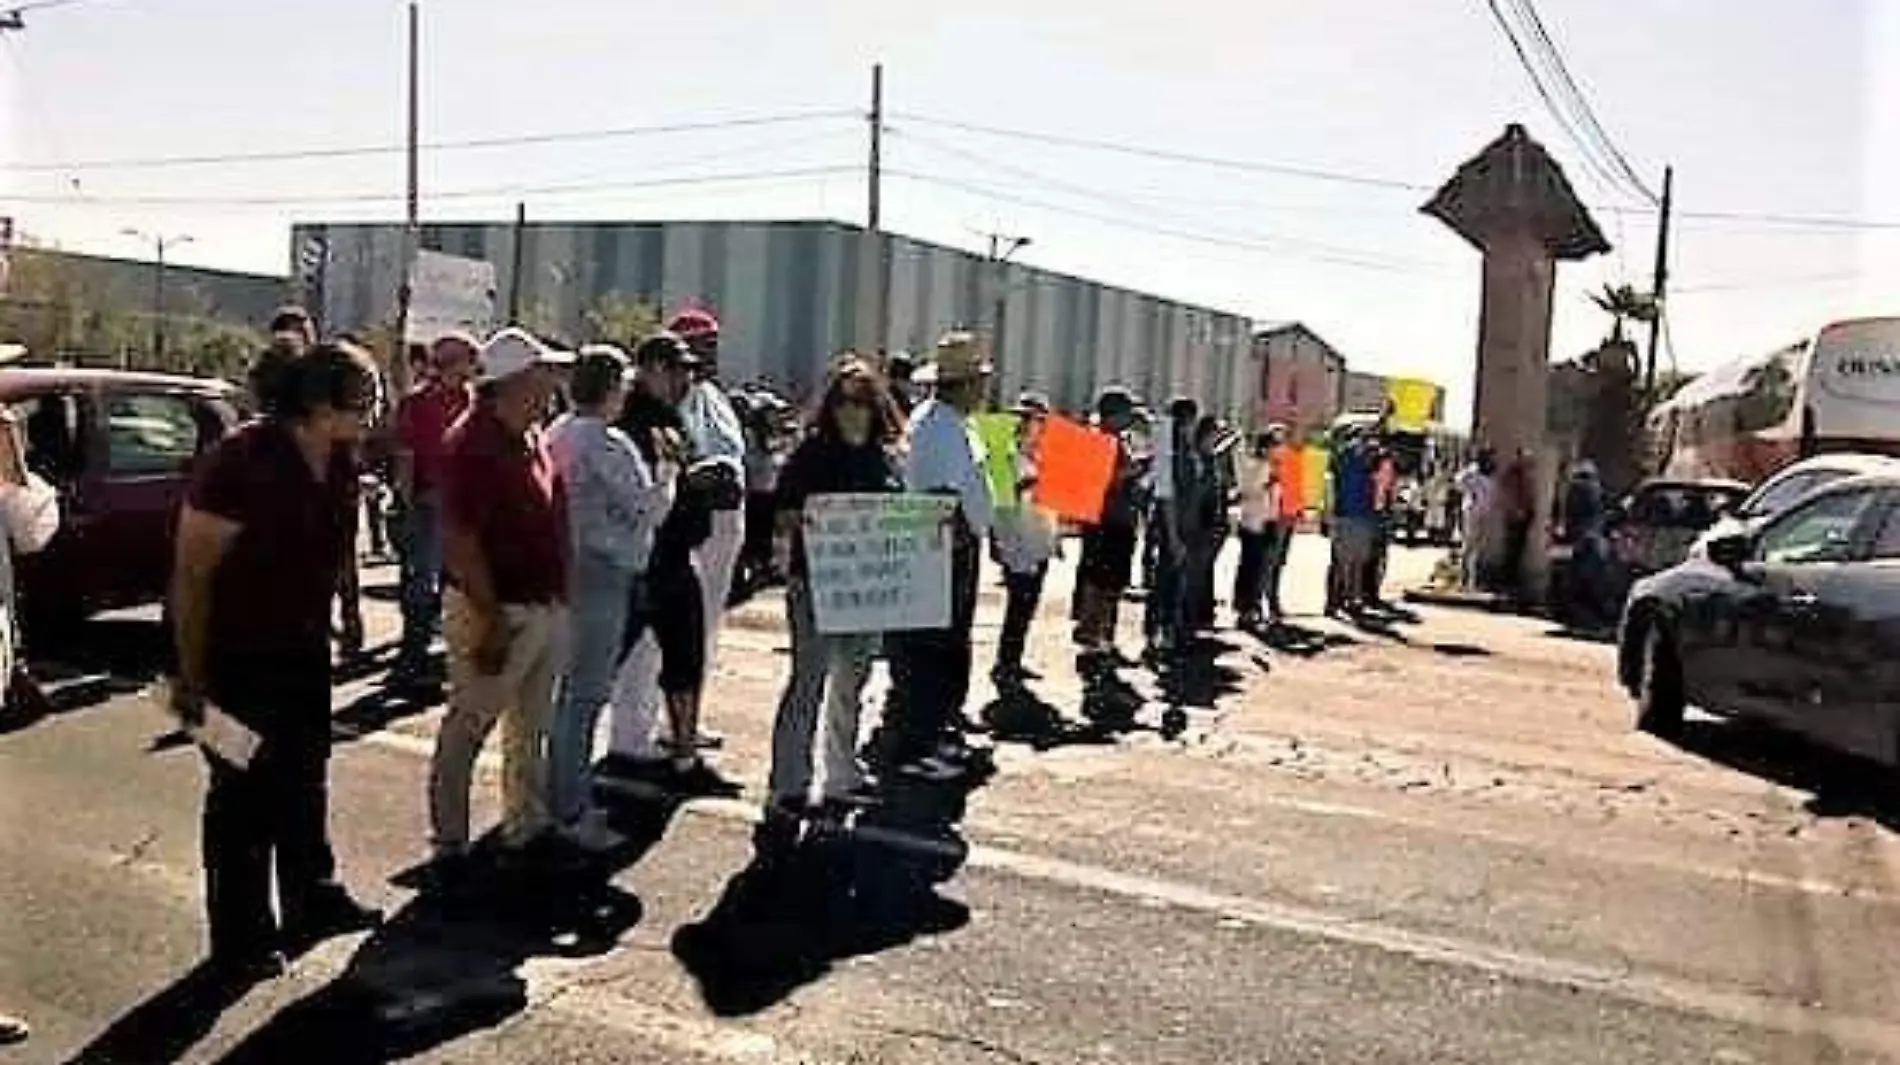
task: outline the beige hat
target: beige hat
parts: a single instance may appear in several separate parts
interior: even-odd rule
[[[950,383],[979,379],[993,375],[994,366],[981,339],[971,332],[958,330],[946,333],[936,343],[932,361],[924,369],[932,372],[918,377],[937,383]]]

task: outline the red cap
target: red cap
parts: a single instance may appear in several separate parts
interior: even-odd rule
[[[683,338],[711,335],[716,336],[720,330],[718,319],[708,309],[690,308],[678,312],[667,325],[667,329]]]

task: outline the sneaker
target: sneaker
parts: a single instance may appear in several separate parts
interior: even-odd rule
[[[580,850],[595,854],[603,854],[617,850],[627,844],[629,838],[616,831],[609,825],[604,810],[590,809],[573,823],[563,826],[560,830],[565,841]]]
[[[967,772],[963,766],[944,759],[935,754],[903,764],[900,768],[900,772],[907,776],[935,783],[945,783],[961,779]]]
[[[30,1037],[31,1031],[30,1027],[24,1019],[8,1015],[0,1015],[0,1046],[13,1045],[24,1042]]]

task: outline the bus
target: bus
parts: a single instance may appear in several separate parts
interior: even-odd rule
[[[1696,378],[1650,414],[1648,425],[1659,474],[1674,478],[1721,478],[1754,484],[1794,459],[1825,453],[1853,451],[1900,456],[1900,316],[1839,321],[1826,325],[1812,339],[1724,364]]]

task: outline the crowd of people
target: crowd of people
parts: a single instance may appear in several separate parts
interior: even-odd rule
[[[1030,648],[1050,566],[1065,552],[1064,523],[1037,502],[1041,435],[1055,408],[1040,392],[1017,397],[1012,477],[997,487],[976,418],[989,405],[994,371],[980,337],[952,331],[923,360],[845,353],[831,363],[808,416],[773,396],[728,388],[721,380],[717,318],[689,308],[649,335],[567,351],[519,328],[442,336],[408,360],[409,386],[393,401],[379,362],[352,336],[320,339],[307,313],[284,310],[248,378],[257,414],[201,455],[180,513],[168,621],[176,646],[168,701],[187,728],[228,717],[259,741],[242,757],[208,741],[202,853],[212,966],[229,978],[252,981],[281,972],[285,954],[382,919],[341,885],[327,827],[333,654],[363,647],[357,577],[359,545],[399,558],[400,641],[385,683],[392,691],[446,702],[426,781],[430,889],[454,895],[497,869],[536,874],[580,869],[623,844],[596,797],[629,788],[680,800],[739,791],[713,764],[723,741],[702,719],[728,604],[781,579],[792,654],[773,728],[760,846],[792,844],[809,828],[881,801],[894,777],[947,785],[987,770],[967,708],[975,666],[972,631],[985,553],[1005,588],[1004,620],[990,675],[1001,691],[1038,678]],[[1295,513],[1279,491],[1274,433],[1241,447],[1238,435],[1187,399],[1171,403],[1158,428],[1131,392],[1109,387],[1082,418],[1116,441],[1117,463],[1099,519],[1081,530],[1073,632],[1083,673],[1097,678],[1134,663],[1116,645],[1121,603],[1136,578],[1144,533],[1156,556],[1143,625],[1149,661],[1161,668],[1215,619],[1214,567],[1237,499],[1243,560],[1233,603],[1245,625],[1281,615],[1278,582]],[[846,635],[819,630],[803,542],[808,501],[837,493],[948,496],[951,612],[944,628]],[[16,478],[0,460],[0,506],[15,550],[44,541],[50,505],[15,457]],[[501,818],[490,842],[475,844],[469,811],[477,754],[501,730]],[[881,660],[893,681],[876,731],[860,743],[868,682]]]

